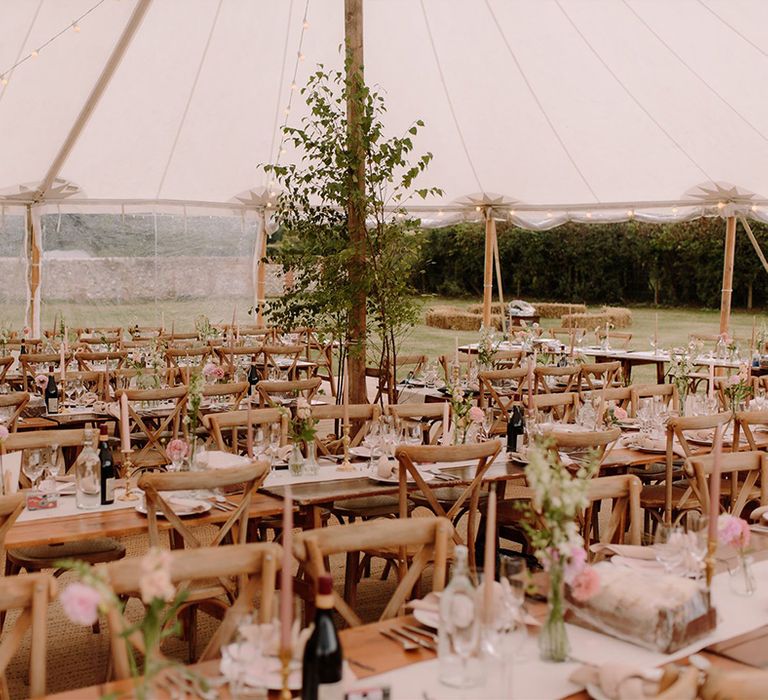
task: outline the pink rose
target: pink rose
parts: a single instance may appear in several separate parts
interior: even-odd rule
[[[482,423],[484,418],[484,412],[479,406],[475,406],[469,409],[469,417],[472,422],[477,423]]]
[[[187,456],[189,450],[187,442],[180,438],[175,438],[168,443],[166,450],[169,457],[173,460],[180,460]]]
[[[729,545],[741,549],[743,549],[749,546],[751,534],[748,523],[744,520],[735,516],[727,514],[719,515],[718,522],[718,533],[719,539],[722,544]]]
[[[38,374],[35,378],[35,385],[41,389],[45,388],[48,382],[48,376],[44,374]]]
[[[59,598],[67,618],[73,623],[84,626],[92,626],[98,620],[98,609],[101,602],[101,595],[95,588],[80,582],[70,583],[61,594]]]
[[[218,367],[216,364],[210,362],[205,364],[203,368],[203,375],[206,380],[210,380],[214,378]]]
[[[10,434],[9,430],[8,429],[5,425],[1,424],[0,425],[0,444],[1,444],[7,440]]]
[[[600,578],[598,573],[593,567],[585,566],[579,574],[578,574],[570,585],[571,594],[576,601],[581,602],[585,602],[597,594],[600,588]]]
[[[586,550],[580,546],[573,546],[571,552],[569,559],[564,568],[564,579],[567,584],[572,585],[573,583],[586,566],[587,556]]]
[[[170,551],[153,548],[141,559],[141,567],[142,575],[139,582],[140,593],[142,601],[149,606],[155,599],[160,599],[166,602],[172,601],[176,593],[170,574],[171,556]]]
[[[622,421],[627,419],[628,415],[627,411],[623,408],[619,407],[614,407],[614,416],[616,420]]]

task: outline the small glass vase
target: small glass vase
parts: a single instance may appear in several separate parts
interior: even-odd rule
[[[753,568],[753,558],[742,554],[738,558],[736,566],[729,570],[731,590],[738,595],[748,597],[753,595],[756,590],[756,580]]]
[[[305,459],[301,451],[300,445],[298,443],[294,443],[288,460],[289,473],[293,476],[301,476],[304,472]]]
[[[304,473],[311,476],[317,476],[319,473],[319,464],[316,455],[316,444],[313,440],[306,443],[306,458],[304,464]]]
[[[562,662],[567,660],[570,649],[564,617],[565,613],[564,588],[564,567],[562,563],[554,563],[550,568],[550,585],[548,593],[548,605],[547,616],[538,636],[540,658],[545,661]]]

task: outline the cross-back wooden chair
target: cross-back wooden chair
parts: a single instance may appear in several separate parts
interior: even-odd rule
[[[520,402],[521,396],[528,389],[528,371],[525,367],[478,372],[479,391],[478,404],[481,408],[490,407],[499,419],[498,423],[495,422],[491,432],[500,433],[506,431],[506,424],[509,420],[511,410],[514,404]]]
[[[241,404],[246,398],[249,387],[248,381],[240,382],[229,382],[214,384],[207,384],[203,387],[202,392],[203,398],[216,401],[218,403],[225,402],[227,407],[226,410],[239,410]]]
[[[161,326],[143,326],[135,325],[126,329],[126,330],[133,341],[139,340],[156,338],[164,333],[164,328]]]
[[[333,357],[334,343],[333,339],[321,339],[316,329],[308,327],[302,327],[293,330],[297,337],[297,343],[305,347],[304,359],[316,365],[315,374],[329,383],[331,395],[337,396],[336,381],[333,370]]]
[[[599,344],[607,337],[612,348],[628,349],[632,339],[633,335],[632,333],[617,331],[609,331],[606,335],[606,331],[603,329],[597,332],[597,338]]]
[[[105,368],[111,371],[121,369],[124,365],[128,357],[128,350],[122,350],[102,351],[76,350],[74,356],[79,370],[86,371],[104,371]]]
[[[164,389],[134,390],[120,390],[116,392],[116,400],[120,401],[122,395],[126,394],[128,400],[129,426],[132,444],[139,446],[132,455],[132,463],[139,468],[154,467],[169,464],[170,460],[165,450],[165,443],[174,438],[178,437],[181,431],[183,414],[186,406],[188,388],[183,386]],[[142,403],[156,401],[164,402],[169,401],[173,404],[167,411],[149,412],[142,410]]]
[[[318,376],[314,378],[297,380],[263,380],[257,384],[257,388],[261,407],[268,407],[280,404],[282,398],[286,398],[286,395],[290,395],[290,398],[304,397],[310,404],[312,399],[319,389],[322,381]]]
[[[643,518],[640,503],[642,483],[637,476],[625,474],[624,475],[606,476],[594,478],[589,481],[587,494],[589,501],[589,505],[584,515],[582,525],[582,533],[588,553],[590,545],[596,543],[641,545],[642,541]],[[597,520],[593,515],[596,503],[601,506],[610,499],[612,503],[606,525],[601,532],[597,531]]]
[[[185,383],[185,378],[191,372],[201,371],[211,355],[212,351],[210,346],[205,345],[203,346],[197,345],[193,347],[183,348],[175,348],[169,347],[165,352],[165,357],[170,375],[175,383]]]
[[[482,443],[442,446],[435,445],[421,446],[399,445],[394,452],[399,468],[399,502],[400,518],[407,518],[411,509],[409,503],[428,508],[438,517],[445,517],[455,525],[464,513],[468,513],[467,542],[473,542],[483,479],[501,449],[501,441],[490,440]],[[471,471],[466,483],[447,487],[445,481],[428,484],[417,465],[440,462],[446,463],[469,462]],[[465,543],[454,526],[452,537],[456,544]],[[416,490],[409,493],[407,478],[412,477]],[[474,567],[473,547],[470,546],[470,562]]]
[[[21,351],[23,345],[27,353],[31,353],[33,354],[42,352],[43,343],[43,339],[39,338],[17,338],[19,337],[8,340],[5,345],[6,352],[17,351]]]
[[[424,403],[391,404],[386,407],[387,414],[393,417],[397,428],[406,421],[418,422],[422,425],[423,443],[428,444],[437,444],[443,433],[444,404],[440,402]],[[450,405],[447,417],[450,423]],[[444,426],[447,431],[449,426]]]
[[[534,392],[545,394],[578,391],[580,375],[580,367],[576,365],[562,367],[546,365],[540,365],[534,368],[535,381]]]
[[[161,547],[157,513],[161,512],[171,529],[170,540],[172,549],[185,549],[199,552],[204,547],[217,547],[222,544],[245,544],[247,540],[250,509],[253,495],[269,473],[270,463],[265,461],[255,461],[245,466],[199,472],[145,473],[139,479],[138,486],[144,493],[147,513],[149,542],[152,547]],[[174,511],[166,497],[171,492],[186,490],[210,490],[242,485],[242,493],[236,508],[232,510],[226,521],[218,525],[218,530],[212,541],[204,543],[188,522],[183,521]],[[209,607],[224,610],[233,603],[244,582],[241,578],[237,583],[225,576],[217,576],[214,581],[202,580],[195,574],[198,583],[194,587],[189,579],[180,583],[188,592],[188,596],[179,613],[187,610],[186,617],[190,659],[194,658],[196,646],[196,613],[198,606],[204,603]]]
[[[18,420],[30,399],[30,394],[26,392],[12,392],[7,394],[0,394],[0,425],[4,425],[11,433],[16,432],[18,425]]]
[[[520,367],[526,354],[523,350],[497,350],[493,358],[493,365],[495,369],[507,369]]]
[[[256,362],[261,352],[261,345],[235,346],[224,345],[213,349],[215,353],[220,359],[221,365],[225,370],[229,376],[234,377],[236,373],[238,365],[243,364],[243,358],[247,356],[249,362]]]
[[[365,373],[367,377],[377,378],[377,391],[373,403],[379,403],[382,395],[386,395],[389,403],[396,403],[398,399],[397,385],[398,377],[404,374],[409,377],[417,377],[428,362],[428,356],[421,354],[398,354],[395,359],[395,364],[381,367],[366,367]]]
[[[243,616],[254,611],[257,595],[259,599],[258,620],[260,624],[270,623],[275,597],[275,582],[282,558],[282,548],[274,543],[251,543],[171,552],[170,568],[171,582],[177,585],[188,585],[206,579],[228,579],[241,578],[244,582],[236,599],[226,610],[223,619],[200,656],[200,662],[218,658],[222,647],[231,641]],[[131,678],[129,646],[143,655],[146,651],[141,637],[137,632],[129,633],[133,625],[124,618],[123,612],[113,599],[107,603],[106,614],[109,626],[112,664],[116,681]],[[116,596],[128,596],[140,589],[141,567],[132,560],[100,567],[100,572]]]
[[[608,388],[613,387],[620,383],[621,371],[621,361],[613,361],[611,362],[585,363],[580,366],[581,371],[580,374],[579,386],[580,390],[593,391],[597,389]]]
[[[146,387],[153,387],[162,388],[169,385],[169,374],[167,369],[153,370],[144,368],[140,369],[136,368],[126,368],[124,367],[109,373],[110,384],[116,391],[122,389],[126,390],[131,389],[138,389],[140,384]]]
[[[732,446],[732,451],[738,451],[741,445],[741,435],[745,438],[750,450],[754,450],[765,449],[768,445],[768,410],[748,410],[746,411],[737,411],[735,417],[734,435]]]
[[[336,554],[354,554],[353,560],[359,558],[359,552],[384,553],[388,556],[399,556],[398,552],[403,549],[409,552],[410,567],[404,558],[400,570],[400,580],[379,619],[386,620],[398,615],[428,565],[433,564],[432,591],[441,592],[445,585],[449,543],[453,527],[445,517],[433,518],[383,519],[305,531],[294,536],[293,548],[296,558],[304,564],[315,582],[321,574],[327,573],[325,562],[327,558]],[[334,591],[333,596],[335,609],[350,626],[360,626],[362,621],[351,605]],[[356,579],[356,572],[348,569],[346,577]]]
[[[578,414],[580,403],[578,392],[566,392],[555,394],[535,394],[529,399],[526,393],[523,396],[523,405],[528,409],[548,415],[550,419],[568,423],[574,422]]]
[[[455,354],[447,354],[439,356],[438,360],[443,371],[443,377],[446,382],[450,384],[452,380],[450,374],[450,369],[455,359]],[[476,357],[468,353],[458,352],[458,358],[459,364],[462,370],[462,373],[466,373],[469,365],[476,362]]]
[[[751,502],[757,502],[758,507],[768,506],[768,453],[761,451],[745,451],[734,453],[723,453],[720,458],[720,465],[722,482],[721,489],[721,509],[723,500],[727,503],[725,510],[735,516],[740,517],[746,505]],[[685,473],[692,489],[701,506],[703,514],[709,512],[710,479],[713,472],[715,455],[691,456],[685,463]]]
[[[314,419],[320,421],[335,421],[338,426],[338,430],[324,435],[317,433],[314,440],[319,454],[326,456],[340,454],[343,450],[343,428],[342,421],[344,413],[343,405],[329,404],[323,405],[311,406],[311,414]],[[350,448],[359,446],[373,422],[377,421],[381,415],[381,408],[376,404],[351,404],[347,406],[350,423]]]
[[[679,411],[679,397],[675,384],[638,384],[632,386],[631,397],[631,404],[635,413],[636,413],[640,406],[640,401],[644,399],[654,399],[659,396],[663,404],[673,411]]]
[[[102,371],[66,371],[63,381],[59,376],[55,376],[60,393],[60,403],[70,400],[65,395],[78,384],[83,387],[86,391],[94,394],[101,399],[104,395],[104,389],[105,373]]]
[[[250,414],[250,423],[254,428],[278,426],[280,433],[280,446],[287,444],[288,417],[284,411],[276,408],[260,408],[249,411],[242,410],[208,414],[203,417],[203,423],[207,427],[218,450],[238,454],[244,453],[246,447],[243,441],[247,433],[248,420]]]
[[[3,615],[12,610],[21,610],[21,614],[16,620],[13,626],[3,637],[0,647],[0,697],[4,700],[10,700],[6,677],[8,665],[19,651],[27,632],[31,630],[31,650],[29,660],[29,697],[34,698],[46,696],[46,680],[48,613],[49,605],[57,595],[57,582],[51,575],[39,573],[5,579],[0,587],[0,609]]]
[[[711,334],[689,333],[688,338],[690,343],[701,343],[702,349],[715,351],[717,343],[721,336],[717,334]]]
[[[19,356],[19,360],[21,367],[23,390],[28,391],[30,384],[34,385],[35,376],[39,374],[48,374],[51,366],[57,378],[61,370],[59,353],[28,353]],[[65,354],[65,362],[67,365],[72,358],[72,353],[69,352]]]
[[[298,364],[304,353],[304,347],[300,345],[262,345],[259,360],[262,378],[266,380],[270,380],[270,374],[279,376],[283,380],[297,380],[299,376]]]
[[[6,381],[6,377],[9,371],[15,362],[15,358],[11,355],[0,357],[0,384],[2,384]]]
[[[635,411],[631,401],[632,397],[632,386],[627,387],[612,387],[591,391],[584,391],[581,395],[581,403],[603,399],[606,404],[612,404],[627,411],[628,417],[635,417]]]
[[[121,331],[117,328],[117,332],[105,333],[81,333],[78,338],[77,343],[77,347],[89,352],[112,351],[120,350],[122,343],[122,336]]]
[[[712,446],[691,445],[688,438],[691,432],[706,430],[723,430],[732,417],[730,412],[722,412],[714,415],[672,417],[667,420],[664,480],[662,484],[645,485],[641,497],[641,504],[646,513],[657,518],[663,513],[663,522],[670,524],[687,510],[697,509],[699,504],[690,485],[686,487],[675,485],[673,481],[675,465],[677,461],[712,452]],[[679,447],[675,451],[675,443]]]
[[[566,431],[554,429],[542,434],[553,441],[553,449],[572,457],[577,463],[591,453],[597,460],[599,466],[604,461],[607,449],[621,436],[621,428],[616,427],[603,430],[587,431]]]

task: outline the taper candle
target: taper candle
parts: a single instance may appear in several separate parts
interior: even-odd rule
[[[348,427],[349,423],[349,370],[348,357],[345,357],[344,364],[343,389],[343,425]]]
[[[719,510],[721,479],[722,435],[721,429],[719,427],[715,429],[715,434],[713,446],[713,459],[712,472],[710,476],[710,481],[708,534],[709,538],[709,542],[717,543],[717,521],[719,514]]]
[[[290,483],[285,488],[283,507],[282,526],[282,537],[283,559],[281,572],[280,610],[281,632],[281,650],[287,650],[292,648],[291,632],[293,620],[293,586],[292,565],[293,507],[292,495]]]
[[[496,520],[497,498],[495,487],[492,485],[489,490],[486,517],[484,560],[484,610],[486,622],[491,622],[493,615],[493,586],[495,579],[496,537]]]
[[[126,393],[123,393],[120,398],[120,424],[121,446],[122,452],[126,453],[131,451],[130,439],[129,420],[128,398]]]

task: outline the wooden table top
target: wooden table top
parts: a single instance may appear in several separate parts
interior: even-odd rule
[[[118,537],[146,533],[148,528],[147,518],[132,507],[117,510],[85,512],[75,515],[45,518],[14,523],[5,538],[5,545],[7,549],[47,544],[75,542],[81,540],[105,537]],[[251,518],[273,517],[282,514],[282,501],[263,494],[255,494],[249,512]],[[232,513],[213,508],[207,513],[183,519],[188,525],[195,526],[224,523]],[[161,529],[170,529],[170,525],[162,518],[158,518],[158,524]],[[233,501],[238,497],[232,496]]]

